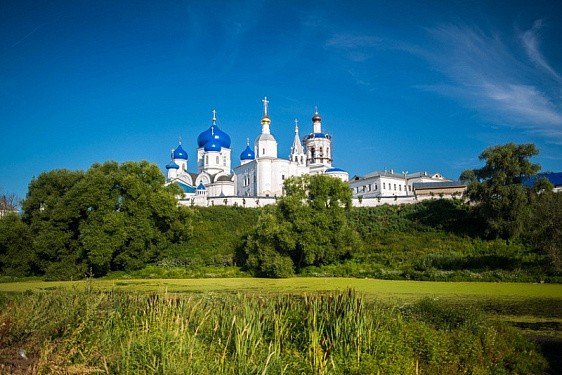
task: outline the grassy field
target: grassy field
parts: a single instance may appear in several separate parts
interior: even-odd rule
[[[319,279],[299,278],[275,280],[236,279],[156,280],[88,280],[77,282],[26,282],[0,285],[0,373],[106,373],[281,374],[304,373],[327,374],[403,374],[522,373],[543,374],[547,364],[537,348],[510,326],[522,323],[518,317],[526,316],[525,324],[551,324],[560,319],[561,303],[558,286],[548,285],[405,282],[353,279]],[[552,374],[559,370],[553,356],[545,352]],[[491,315],[504,318],[489,319]]]
[[[10,283],[0,283],[0,292],[24,292],[66,289],[94,288],[101,290],[111,290],[143,292],[194,293],[239,293],[263,295],[285,293],[314,293],[328,291],[342,291],[353,289],[367,300],[376,300],[398,304],[414,303],[424,298],[440,299],[457,305],[478,307],[497,319],[509,322],[531,335],[544,335],[557,338],[562,340],[562,284],[493,283],[467,282],[429,282],[342,278],[299,278],[277,279],[242,278],[226,278],[222,279],[137,279],[126,280],[100,279],[82,281],[57,281],[53,282],[33,281]]]

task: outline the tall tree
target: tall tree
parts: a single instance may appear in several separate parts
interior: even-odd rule
[[[190,217],[188,208],[178,207],[175,195],[181,193],[176,185],[164,187],[165,179],[157,166],[146,162],[127,162],[122,164],[107,162],[102,164],[95,164],[86,172],[74,172],[59,170],[45,173],[31,183],[28,195],[23,204],[24,218],[30,225],[36,239],[34,243],[41,269],[51,277],[67,278],[83,276],[89,268],[97,275],[103,275],[111,270],[133,270],[158,259],[163,250],[171,244],[185,240],[190,232]]]
[[[346,183],[338,179],[324,175],[307,176],[288,178],[284,185],[286,195],[279,200],[277,206],[263,211],[257,226],[248,238],[246,250],[248,255],[248,264],[268,276],[286,276],[292,272],[287,272],[288,264],[296,271],[305,266],[330,264],[348,257],[354,249],[360,246],[359,237],[347,222],[346,210],[351,207],[351,191]]]
[[[488,224],[488,233],[505,239],[513,239],[522,233],[524,223],[529,213],[529,194],[534,193],[533,189],[527,188],[522,185],[523,179],[535,175],[540,169],[540,165],[531,163],[529,159],[539,153],[534,144],[524,144],[518,145],[510,143],[491,147],[483,151],[479,158],[485,161],[485,165],[481,169],[466,170],[461,175],[461,179],[469,183],[467,194],[470,201],[478,205],[481,215]]]

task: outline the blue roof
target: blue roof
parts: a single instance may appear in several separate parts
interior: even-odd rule
[[[255,154],[253,150],[251,149],[249,145],[247,145],[246,149],[242,152],[240,156],[240,160],[254,160],[255,158]]]
[[[180,182],[176,182],[185,193],[194,193],[195,191],[194,187],[191,186]]]
[[[206,189],[202,182],[197,186],[197,190],[206,190]]]
[[[550,183],[556,187],[562,186],[562,172],[558,172],[554,173],[541,173],[524,179],[522,183],[525,187],[530,187],[534,186],[535,180],[541,178],[546,178]]]
[[[348,173],[344,170],[339,168],[333,167],[328,169],[324,172],[327,173],[333,173],[340,172],[344,172]]]
[[[182,148],[181,144],[174,150],[173,157],[175,159],[182,159],[187,160],[188,158],[187,152]]]
[[[230,148],[231,140],[228,134],[219,129],[217,125],[213,124],[210,128],[200,134],[197,139],[198,146],[199,148],[204,147],[211,140],[215,140],[219,142],[221,147]]]
[[[210,152],[208,151],[221,151],[221,143],[217,140],[211,139],[204,147],[204,151]]]
[[[177,164],[173,161],[170,162],[170,163],[166,165],[166,169],[178,169],[180,168],[178,164]]]

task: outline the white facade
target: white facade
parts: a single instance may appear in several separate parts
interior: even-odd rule
[[[179,145],[176,149],[172,149],[172,161],[165,167],[168,171],[167,179],[167,183],[177,183],[184,191],[184,199],[195,198],[199,204],[203,204],[208,197],[221,196],[230,196],[235,195],[235,191],[234,176],[230,174],[231,168],[231,160],[230,137],[225,133],[219,129],[216,123],[216,111],[213,111],[213,121],[211,127],[199,135],[197,141],[198,145],[197,152],[197,173],[188,173],[188,154],[182,149],[181,140]]]
[[[231,158],[230,137],[216,126],[216,112],[213,110],[213,123],[209,129],[199,135],[197,154],[197,174],[188,173],[188,161],[187,154],[180,144],[172,153],[172,160],[166,167],[168,171],[167,183],[177,183],[185,191],[180,203],[188,205],[201,205],[234,204],[250,207],[260,205],[260,196],[262,204],[270,204],[275,202],[275,198],[283,195],[283,183],[289,177],[323,173],[347,181],[349,176],[347,172],[332,166],[332,157],[331,136],[322,132],[321,119],[317,111],[313,117],[312,132],[300,140],[298,123],[295,119],[295,131],[293,143],[287,159],[278,157],[278,144],[271,130],[271,122],[268,111],[269,100],[263,98],[264,112],[261,122],[261,132],[256,138],[252,150],[248,140],[246,148],[240,155],[240,165],[234,168],[231,175]]]
[[[388,171],[380,171],[372,172],[362,176],[355,175],[350,181],[350,185],[354,198],[403,197],[414,196],[415,192],[413,188],[413,183],[428,182],[436,182],[451,181],[438,173],[430,174],[423,172],[410,173],[406,172],[400,173],[396,173],[392,170]]]

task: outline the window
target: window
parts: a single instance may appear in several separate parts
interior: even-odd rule
[[[263,148],[262,151],[262,155],[265,155],[265,148]]]
[[[402,185],[399,185],[399,191],[402,191]]]
[[[396,191],[396,184],[394,184],[394,191]]]
[[[219,165],[220,161],[219,156],[216,156],[216,164]]]
[[[282,175],[282,180],[285,180],[285,175]]]
[[[386,189],[386,183],[383,182],[383,189]]]
[[[379,185],[375,184],[375,190],[378,190],[378,186]]]

